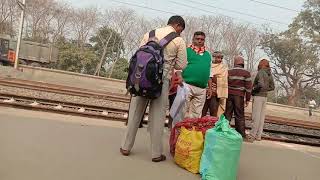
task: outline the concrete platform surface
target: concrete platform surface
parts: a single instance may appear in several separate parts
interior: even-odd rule
[[[62,115],[50,113],[22,110],[0,107],[0,180],[127,180],[193,180],[200,179],[200,175],[194,175],[176,166],[168,154],[168,160],[160,163],[152,163],[150,157],[149,138],[145,128],[139,131],[132,154],[128,157],[120,156],[119,151],[119,146],[125,126],[121,122],[105,121],[79,117]],[[320,180],[320,148],[311,147],[265,141],[261,141],[252,144],[244,143],[241,155],[237,180]],[[167,142],[168,132],[164,138],[167,152],[168,152]]]

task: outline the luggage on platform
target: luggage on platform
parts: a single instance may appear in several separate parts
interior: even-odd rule
[[[216,124],[214,128],[207,130],[205,137],[204,148],[201,159],[200,164],[200,173],[203,180],[236,180],[241,148],[243,140],[241,135],[234,129],[230,127],[229,122],[222,114],[219,120]]]
[[[194,126],[192,130],[189,130],[182,126],[181,131],[176,144],[174,159],[176,164],[177,164],[181,167],[193,173],[199,173],[199,171],[200,161],[203,149],[203,143],[204,141],[202,132],[195,129],[195,127]]]
[[[198,118],[194,118],[186,119],[176,124],[171,131],[170,140],[169,139],[170,151],[171,155],[174,156],[175,152],[175,147],[179,136],[181,132],[181,128],[183,127],[189,130],[191,130],[194,128],[196,129],[194,130],[200,131],[203,133],[203,137],[205,137],[205,132],[209,129],[213,127],[214,127],[214,125],[218,120],[219,119],[215,117],[205,116],[206,117]]]

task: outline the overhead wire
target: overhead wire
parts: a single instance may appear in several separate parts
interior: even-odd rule
[[[254,24],[260,26],[262,25],[260,24],[259,24],[252,22],[239,18],[232,17],[224,14],[212,12],[213,11],[206,10],[201,8],[186,4],[174,1],[169,1],[172,3],[182,6],[190,8],[199,10],[205,12],[216,15],[220,15],[233,19],[237,20],[241,20],[242,21],[250,24]]]
[[[173,1],[169,1],[172,3],[182,6],[195,9],[212,14],[217,15],[219,15],[227,17],[231,19],[238,20],[245,22],[249,24],[253,24],[257,26],[261,26],[261,24],[256,23],[240,18],[238,18],[227,15],[220,13],[218,13],[200,8],[190,5],[179,2]],[[175,12],[167,11],[150,7],[148,6],[143,5],[139,5],[134,3],[125,2],[117,0],[110,0],[110,1],[131,6],[155,11],[168,14],[174,15],[178,14]],[[211,7],[213,7],[214,6],[198,2],[192,0],[188,0],[194,3],[197,3]],[[280,22],[273,22],[278,24],[282,24],[289,25],[287,24]],[[233,13],[242,13],[237,11],[236,11]],[[271,20],[263,18],[265,20],[274,21],[272,20]],[[225,11],[231,11],[233,10],[229,10],[225,9]],[[247,16],[253,16],[255,15],[251,15],[247,14]],[[259,17],[254,17],[257,18],[261,18]],[[221,9],[223,9],[222,7]]]
[[[115,0],[109,0],[115,2],[122,4],[124,4],[132,6],[146,9],[160,12],[168,14],[175,15],[176,13],[168,11],[157,9],[151,7],[140,5],[135,4],[121,1]]]
[[[252,17],[258,19],[260,19],[271,22],[284,25],[289,25],[286,23],[282,22],[270,19],[269,19],[262,17],[261,17],[254,15],[242,12],[234,10],[227,9],[219,7],[204,3],[198,1],[188,0],[190,2],[196,3],[202,5],[210,7],[217,9],[234,13],[247,16]]]
[[[116,0],[109,0],[115,2],[117,2],[118,3],[132,6],[146,9],[160,12],[170,14],[175,15],[178,13],[171,12],[149,7],[150,6],[139,5],[132,3],[125,2]],[[243,20],[239,18],[235,18],[227,15],[222,14],[218,14],[220,15],[233,19],[238,19],[243,21],[247,23],[259,25],[261,24],[258,24],[244,20]],[[216,14],[218,13],[214,13],[211,11],[209,11],[198,8],[195,9],[201,10],[212,14]],[[193,7],[186,5],[182,4],[185,6],[190,8],[194,8]],[[178,3],[173,1],[172,1],[174,3]]]
[[[296,10],[281,6],[269,3],[259,1],[255,0],[249,0],[249,1],[265,5],[278,8],[294,12],[301,12],[297,10]]]

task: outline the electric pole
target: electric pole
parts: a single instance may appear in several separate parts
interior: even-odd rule
[[[23,2],[21,2],[18,0],[17,0],[17,4],[18,4],[21,10],[21,15],[20,19],[19,32],[17,42],[16,53],[14,67],[16,69],[18,69],[19,59],[20,43],[21,45],[22,34],[24,21],[25,5],[26,0],[23,0]]]

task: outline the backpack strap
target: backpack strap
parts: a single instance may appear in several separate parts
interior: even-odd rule
[[[160,40],[159,45],[163,48],[174,39],[179,36],[176,32],[172,32],[170,33],[162,39]]]

